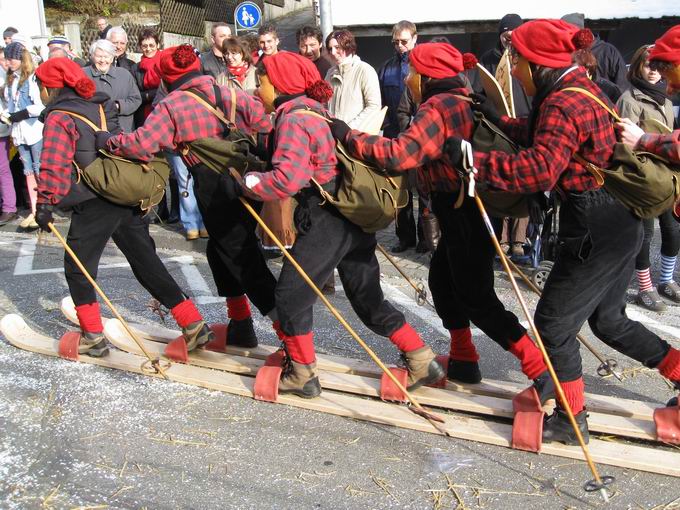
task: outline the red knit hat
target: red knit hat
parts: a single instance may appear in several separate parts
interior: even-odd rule
[[[512,46],[531,63],[553,68],[567,67],[572,65],[572,55],[576,50],[589,48],[595,39],[589,29],[581,29],[565,21],[552,19],[537,19],[523,24],[512,32]]]
[[[656,40],[654,45],[649,54],[649,60],[658,60],[673,63],[671,64],[680,65],[680,25],[676,25],[663,34],[660,38]]]
[[[410,62],[419,74],[435,79],[440,79],[453,77],[464,70],[474,67],[478,60],[471,54],[467,53],[463,55],[453,45],[446,43],[425,43],[416,46],[409,54]]]
[[[309,59],[298,54],[287,51],[281,51],[273,55],[266,56],[262,60],[266,73],[274,87],[283,94],[293,94],[304,93],[309,97],[323,103],[329,100],[333,92],[329,84],[322,79],[316,66]]]
[[[166,83],[171,84],[184,75],[190,72],[200,72],[201,66],[200,60],[196,54],[193,46],[189,44],[182,45],[168,48],[162,51],[160,58],[159,67],[161,77]]]
[[[94,81],[87,77],[80,66],[66,57],[57,57],[48,60],[39,65],[35,72],[36,76],[44,87],[57,89],[67,87],[73,88],[77,94],[86,99],[90,99],[96,93],[96,87]]]

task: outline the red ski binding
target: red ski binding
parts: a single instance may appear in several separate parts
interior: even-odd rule
[[[531,386],[514,397],[513,402],[514,418],[512,432],[512,448],[534,452],[540,452],[542,444],[542,437],[544,412],[541,405],[538,395],[534,387]]]
[[[654,419],[656,426],[657,440],[671,444],[680,445],[680,400],[678,405],[673,407],[668,407],[655,409],[654,414]]]
[[[258,371],[256,375],[253,391],[254,399],[271,402],[276,402],[278,397],[278,391],[282,370],[282,366],[285,355],[284,350],[278,350],[266,358],[265,363]]]
[[[60,357],[78,362],[79,356],[80,331],[68,331],[63,334],[59,341],[58,353]]]
[[[387,375],[383,373],[381,380],[380,397],[384,401],[407,402],[407,396],[399,389]],[[394,367],[389,367],[390,371],[402,385],[405,388],[407,384],[408,372],[406,369]]]
[[[168,343],[165,349],[164,354],[166,357],[174,361],[182,363],[188,363],[188,350],[186,341],[183,335]]]
[[[227,324],[221,323],[210,325],[210,328],[216,338],[203,346],[204,349],[206,350],[223,353],[226,351],[227,328]]]

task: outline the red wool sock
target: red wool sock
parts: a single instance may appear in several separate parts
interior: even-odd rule
[[[228,317],[238,321],[248,319],[251,315],[251,309],[247,297],[244,295],[236,297],[228,297],[226,301]]]
[[[315,352],[313,340],[313,333],[311,332],[301,335],[286,336],[283,340],[286,346],[289,355],[292,360],[298,363],[309,365],[315,361]]]
[[[574,415],[579,413],[585,408],[585,390],[584,383],[582,378],[579,378],[573,381],[561,382],[561,385],[565,395],[565,397]]]
[[[186,299],[175,306],[170,310],[177,323],[181,328],[185,328],[190,324],[197,321],[203,320],[202,316],[194,304],[190,299]]]
[[[469,328],[453,329],[449,330],[451,338],[450,351],[450,358],[454,360],[461,361],[477,362],[479,360],[479,356],[475,346],[472,341],[471,329]]]
[[[538,348],[526,333],[516,342],[510,342],[509,351],[520,360],[522,372],[530,379],[535,379],[542,373],[547,370],[546,366],[541,353]]]
[[[83,332],[100,333],[103,331],[103,326],[100,313],[99,302],[94,302],[92,303],[75,306],[75,308],[80,327]]]
[[[680,350],[671,347],[668,353],[656,368],[657,368],[661,375],[674,382],[680,382]]]
[[[402,352],[410,352],[421,348],[425,346],[424,342],[416,331],[408,323],[404,323],[404,325],[398,329],[389,337],[392,343]]]

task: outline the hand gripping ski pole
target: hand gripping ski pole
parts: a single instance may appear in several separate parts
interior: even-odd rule
[[[597,372],[599,376],[604,377],[608,375],[612,375],[622,382],[623,380],[622,376],[616,369],[618,365],[617,361],[613,359],[607,359],[584,337],[580,334],[577,334],[576,338],[600,361],[601,365],[598,367]],[[542,294],[541,290],[521,271],[511,259],[507,259],[509,265],[528,287],[540,297]]]
[[[148,359],[153,371],[160,374],[164,379],[169,380],[168,377],[160,363],[160,360],[152,357],[150,353],[145,348],[143,343],[134,332],[120,314],[86,269],[82,263],[52,223],[47,224],[53,234],[55,235],[66,251],[98,294],[110,309],[114,316],[119,320],[126,331],[135,342]]]
[[[468,195],[473,196],[495,249],[500,258],[515,293],[529,324],[555,386],[556,392],[559,400],[567,414],[585,458],[587,465],[593,475],[594,479],[584,484],[584,489],[588,492],[599,491],[604,501],[609,502],[609,497],[606,486],[614,482],[613,477],[601,477],[593,461],[570,406],[567,401],[562,387],[551,362],[544,344],[514,277],[506,256],[501,247],[483,203],[475,192],[474,177],[477,173],[472,158],[472,148],[469,142],[462,141],[464,158],[462,162],[467,173],[468,187]]]
[[[250,213],[266,234],[272,239],[287,259],[333,315],[365,351],[397,388],[407,398],[411,405],[409,409],[429,421],[434,428],[443,435],[449,436],[448,432],[440,425],[443,420],[434,414],[425,410],[415,398],[408,392],[404,386],[384,364],[373,351],[359,336],[327,299],[289,252],[277,237],[264,222],[253,208],[242,196],[238,198],[249,213]]]
[[[434,305],[428,299],[428,295],[427,291],[422,283],[416,284],[403,270],[397,263],[395,259],[388,254],[386,250],[378,243],[377,248],[380,252],[397,270],[407,281],[415,291],[416,295],[416,302],[419,306],[423,306],[426,303],[434,309]]]

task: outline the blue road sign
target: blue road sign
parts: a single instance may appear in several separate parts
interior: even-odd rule
[[[234,12],[235,21],[238,29],[251,29],[256,27],[260,24],[262,17],[262,13],[258,5],[249,1],[238,4]]]

